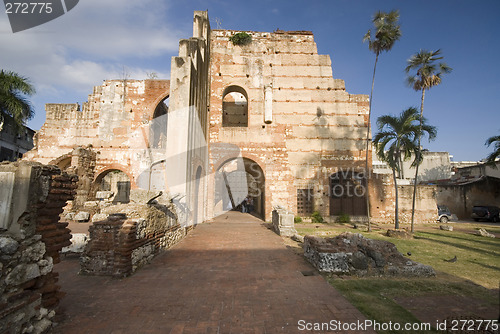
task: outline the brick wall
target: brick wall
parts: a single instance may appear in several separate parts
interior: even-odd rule
[[[107,220],[96,222],[89,228],[90,240],[80,260],[82,274],[93,275],[102,275],[118,277],[124,277],[130,275],[144,265],[150,262],[158,252],[169,248],[178,242],[185,236],[189,229],[180,225],[175,215],[162,205],[145,206],[145,218],[133,219],[127,219],[124,214],[111,214]]]

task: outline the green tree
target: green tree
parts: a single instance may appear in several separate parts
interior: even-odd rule
[[[374,31],[368,30],[363,39],[363,42],[368,42],[369,49],[375,54],[375,59],[369,103],[369,108],[368,123],[366,139],[366,160],[365,164],[366,186],[368,186],[368,159],[370,147],[370,139],[371,129],[370,122],[371,118],[372,102],[376,69],[377,64],[380,53],[384,51],[388,52],[392,48],[394,44],[401,36],[400,24],[398,26],[399,14],[399,10],[394,10],[388,13],[378,11],[373,17],[372,22],[374,26]],[[368,230],[371,231],[370,215],[369,196],[367,191],[366,202],[368,221]]]
[[[416,160],[418,149],[417,143],[421,130],[428,133],[429,139],[434,139],[436,135],[436,128],[427,124],[424,117],[421,124],[419,121],[420,117],[417,109],[412,107],[405,110],[398,116],[385,115],[377,118],[377,126],[379,131],[375,136],[373,140],[376,150],[377,155],[381,160],[386,162],[392,170],[395,190],[395,228],[399,229],[398,200],[398,195],[397,178],[402,178],[402,173],[403,161],[410,159],[413,155]]]
[[[438,61],[443,59],[440,48],[439,50],[433,51],[421,50],[417,53],[411,56],[407,63],[405,70],[407,74],[407,84],[416,91],[421,91],[420,123],[422,126],[425,92],[429,89],[440,84],[442,80],[442,74],[449,73],[453,70],[446,63]],[[415,175],[412,205],[411,232],[414,232],[414,221],[416,194],[418,175],[419,165],[422,160],[420,148],[421,146],[421,137],[419,134],[418,139],[417,163],[415,167]]]
[[[494,151],[488,155],[486,159],[486,163],[490,164],[495,167],[496,167],[495,161],[500,157],[500,135],[496,135],[498,136],[494,136],[487,139],[485,144],[489,147],[490,145],[494,144]]]
[[[23,129],[25,122],[34,116],[34,109],[26,97],[35,93],[34,87],[29,83],[28,79],[14,72],[1,70],[0,73],[0,125],[3,121],[4,117],[8,116],[12,117],[15,123],[17,132]]]

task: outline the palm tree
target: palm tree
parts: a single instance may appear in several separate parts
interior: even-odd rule
[[[375,29],[373,38],[371,29],[366,33],[363,39],[363,42],[368,42],[369,49],[375,53],[375,61],[374,65],[371,90],[369,102],[369,109],[366,142],[366,157],[365,165],[366,187],[368,184],[368,158],[370,145],[370,137],[371,131],[370,124],[372,105],[372,100],[376,68],[378,60],[379,54],[384,51],[390,51],[394,44],[401,36],[400,26],[397,24],[399,19],[399,10],[394,10],[388,13],[379,11],[375,14],[372,20]],[[370,210],[368,193],[367,191],[366,202],[368,221],[368,230],[371,231],[370,216]]]
[[[0,73],[0,124],[3,123],[4,117],[9,116],[13,118],[16,129],[18,132],[24,127],[24,123],[34,116],[34,110],[31,104],[25,97],[27,95],[31,95],[35,93],[34,87],[29,83],[28,79],[14,72],[1,70]]]
[[[403,160],[408,160],[412,155],[416,157],[416,152],[418,152],[417,139],[420,134],[420,127],[424,131],[428,133],[430,140],[436,136],[436,128],[426,124],[426,120],[422,118],[422,123],[418,124],[419,118],[418,110],[412,107],[405,110],[397,117],[389,115],[382,116],[377,119],[377,126],[379,131],[375,136],[373,140],[376,148],[377,156],[382,160],[386,162],[392,170],[395,189],[395,228],[399,229],[398,202],[398,195],[397,180],[396,173],[400,179],[402,175],[402,170]]]
[[[490,164],[494,167],[496,167],[495,161],[500,157],[500,135],[496,135],[498,136],[494,136],[487,139],[485,144],[489,147],[492,144],[494,144],[494,151],[488,155],[486,159],[486,163]]]
[[[404,71],[408,74],[407,79],[407,84],[416,91],[421,91],[420,123],[422,126],[425,91],[433,87],[440,84],[442,80],[441,78],[442,74],[450,73],[453,69],[443,62],[436,64],[437,61],[443,59],[440,48],[439,50],[433,51],[421,50],[417,53],[411,56],[407,62],[408,64]],[[412,205],[411,232],[414,232],[414,219],[417,182],[419,166],[422,159],[420,149],[421,137],[419,134],[418,138],[417,163],[415,166],[415,175],[413,196]],[[415,71],[415,73],[409,74],[411,71]]]

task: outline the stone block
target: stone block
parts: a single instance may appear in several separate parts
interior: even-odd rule
[[[90,217],[90,213],[89,212],[81,211],[74,215],[74,220],[77,221],[81,222],[85,222],[89,221]]]
[[[100,191],[96,192],[96,199],[100,199],[98,200],[105,199],[110,199],[114,194],[114,192],[112,191]]]
[[[11,172],[0,172],[0,228],[7,229],[9,224],[10,212],[11,203],[13,190],[14,186],[15,173]]]
[[[92,217],[92,222],[103,221],[107,219],[108,218],[108,214],[98,213],[99,214],[94,214]]]
[[[272,213],[272,221],[275,232],[279,235],[287,237],[292,237],[296,232],[294,225],[294,214],[290,212],[283,208],[276,208]]]
[[[8,236],[0,236],[0,253],[10,255],[14,254],[17,250],[19,246],[19,243],[15,240]]]

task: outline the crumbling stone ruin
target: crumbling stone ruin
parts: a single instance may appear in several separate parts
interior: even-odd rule
[[[170,248],[187,234],[191,227],[184,227],[180,225],[174,212],[168,206],[157,204],[128,204],[119,206],[113,210],[123,212],[109,214],[105,220],[95,222],[89,229],[90,239],[80,259],[81,268],[80,273],[90,275],[107,275],[117,277],[128,276],[144,265],[150,262],[159,251]]]
[[[435,270],[430,266],[421,264],[413,261],[403,256],[397,249],[395,245],[387,241],[367,239],[360,234],[355,234],[347,232],[333,238],[323,238],[312,236],[305,236],[303,245],[304,251],[304,256],[321,272],[337,274],[363,276],[386,276],[409,277],[426,277],[435,276]]]
[[[53,271],[53,265],[60,261],[59,253],[62,248],[69,245],[71,236],[66,223],[59,223],[59,217],[67,201],[72,199],[75,194],[77,176],[62,172],[58,167],[42,165],[38,163],[17,162],[0,164],[0,256],[0,328],[7,330],[11,333],[20,333],[29,332],[40,333],[50,328],[60,298],[64,295],[57,284],[58,274]]]
[[[248,45],[235,45],[229,38],[241,32],[230,30],[211,30],[207,12],[195,11],[193,23],[193,37],[179,41],[179,56],[171,58],[171,80],[108,80],[95,88],[84,104],[46,104],[47,121],[39,132],[37,147],[26,155],[26,159],[76,168],[80,183],[72,211],[81,210],[93,215],[89,202],[95,201],[97,191],[113,191],[114,202],[125,203],[135,189],[166,192],[176,204],[178,217],[183,225],[196,225],[229,209],[239,208],[241,201],[248,196],[252,198],[255,215],[270,221],[273,207],[283,207],[297,215],[307,217],[317,210],[328,222],[341,214],[349,214],[353,220],[366,218],[366,195],[370,193],[370,206],[374,221],[391,222],[394,210],[394,193],[391,177],[365,171],[365,141],[368,122],[368,96],[347,93],[344,81],[333,77],[330,56],[318,54],[312,31],[247,32],[253,38]],[[418,221],[433,221],[436,214],[435,188],[419,188],[416,214]],[[411,207],[409,187],[400,186],[401,219],[408,220],[407,208]],[[86,152],[87,160],[74,158]],[[368,166],[372,164],[370,148]]]

